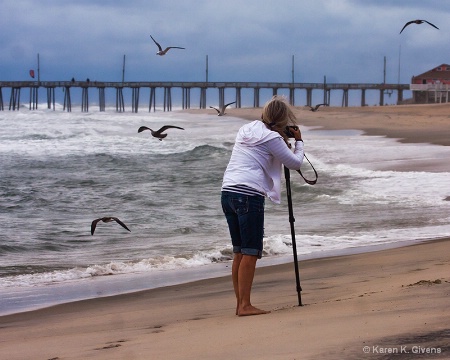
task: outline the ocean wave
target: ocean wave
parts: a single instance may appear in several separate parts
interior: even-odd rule
[[[194,142],[186,141],[178,144],[175,144],[169,148],[171,149],[163,148],[164,149],[153,148],[149,149],[148,155],[157,160],[169,160],[173,158],[180,158],[186,161],[193,161],[200,160],[206,158],[211,158],[225,154],[230,151],[227,146],[220,146],[220,144],[216,144],[212,145],[208,144],[199,144]]]
[[[221,155],[230,151],[227,148],[210,145],[205,144],[205,145],[196,146],[194,149],[188,151],[183,155],[185,155],[189,158],[192,158],[196,160],[203,157],[212,157],[217,155]]]
[[[114,261],[104,264],[96,264],[84,267],[79,267],[68,269],[61,269],[49,271],[49,269],[35,267],[30,273],[30,267],[22,268],[25,273],[12,276],[0,277],[0,288],[15,287],[26,287],[40,285],[47,285],[64,282],[94,277],[136,273],[144,273],[149,271],[162,270],[176,270],[197,267],[215,263],[230,262],[233,258],[231,243],[219,249],[213,249],[202,252],[197,252],[187,255],[166,256],[162,255],[144,259],[137,261]],[[292,251],[292,241],[290,236],[275,235],[264,239],[264,251],[263,256],[267,257],[288,254]],[[16,269],[17,273],[21,269]]]
[[[230,261],[232,257],[231,247],[226,249],[210,251],[205,253],[196,253],[190,256],[160,256],[152,258],[143,259],[139,261],[113,261],[106,264],[96,264],[85,267],[80,267],[68,269],[61,269],[50,271],[37,272],[37,268],[35,272],[3,277],[0,278],[0,288],[19,287],[27,287],[41,285],[48,285],[70,281],[84,279],[93,277],[137,273],[141,273],[158,270],[173,270],[197,267],[214,263]],[[23,270],[29,272],[29,267]]]
[[[27,251],[27,249],[25,246],[21,245],[0,245],[0,256],[12,253],[21,253]]]
[[[43,286],[90,278],[124,274],[137,274],[155,271],[178,270],[199,267],[216,263],[229,262],[233,259],[231,243],[223,247],[201,252],[197,252],[187,255],[177,255],[173,256],[161,255],[136,261],[112,261],[108,263],[65,269],[58,268],[51,271],[47,268],[34,267],[30,274],[30,267],[23,266],[22,270],[28,273],[17,274],[22,269],[16,267],[13,271],[9,270],[9,274],[16,273],[16,275],[11,275],[0,277],[0,288]],[[434,239],[443,236],[450,236],[450,225],[444,224],[431,226],[426,226],[410,229],[399,228],[379,231],[375,233],[370,231],[365,232],[349,231],[346,235],[334,236],[300,234],[296,236],[297,255],[303,256],[320,252],[341,251],[346,249],[388,244]],[[263,257],[267,258],[291,255],[293,247],[291,234],[276,234],[264,238],[264,248]],[[412,239],[411,235],[412,231],[415,235]]]

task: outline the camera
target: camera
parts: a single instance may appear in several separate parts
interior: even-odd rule
[[[285,131],[284,130],[285,135],[289,138],[295,138],[294,134],[291,131],[291,129],[296,130],[294,131],[298,130],[298,127],[296,126],[286,126]]]

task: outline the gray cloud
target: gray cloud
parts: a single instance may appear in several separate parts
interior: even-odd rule
[[[450,6],[447,2],[427,0],[402,2],[371,0],[322,0],[310,1],[286,0],[261,2],[256,0],[198,1],[192,2],[181,0],[153,1],[134,0],[114,1],[95,0],[77,1],[45,0],[38,2],[18,0],[4,3],[0,16],[0,31],[3,35],[0,39],[0,79],[5,80],[28,80],[28,69],[36,67],[36,55],[41,54],[41,78],[47,80],[64,80],[72,77],[116,81],[121,80],[122,55],[126,55],[126,76],[128,80],[139,81],[163,80],[204,81],[206,54],[209,60],[209,75],[211,81],[291,81],[291,58],[295,59],[295,81],[322,82],[324,76],[338,82],[381,82],[383,74],[383,57],[387,56],[387,81],[397,83],[399,73],[399,59],[401,82],[408,83],[411,77],[442,63],[449,62],[445,44],[449,44],[450,34],[447,24]],[[156,48],[150,38],[150,33],[164,46],[184,46],[186,50],[172,50],[164,57],[155,56]],[[440,26],[440,31],[425,25],[412,25],[399,36],[399,32],[405,22],[417,18],[424,18]]]

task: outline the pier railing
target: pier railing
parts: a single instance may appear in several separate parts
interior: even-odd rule
[[[89,89],[94,88],[98,89],[99,111],[105,111],[105,88],[115,89],[116,95],[116,111],[125,111],[125,104],[123,94],[123,89],[128,88],[132,90],[132,111],[137,113],[139,106],[139,95],[141,87],[150,89],[149,106],[149,111],[156,106],[156,89],[162,88],[164,92],[163,111],[172,111],[172,88],[182,88],[181,102],[183,110],[191,108],[191,89],[200,88],[200,108],[206,108],[206,89],[217,88],[219,93],[219,104],[220,108],[225,102],[225,89],[234,88],[236,95],[236,107],[240,108],[242,103],[241,96],[241,89],[253,89],[253,107],[260,107],[260,89],[272,89],[273,96],[277,94],[279,89],[287,89],[289,93],[289,102],[295,106],[295,90],[306,90],[306,105],[312,105],[312,90],[323,90],[323,103],[330,103],[331,91],[342,90],[342,106],[348,106],[348,91],[361,91],[361,106],[366,106],[366,90],[378,90],[380,94],[379,105],[384,105],[384,95],[397,91],[397,104],[403,100],[403,90],[410,90],[410,84],[390,84],[382,83],[378,84],[364,83],[304,83],[282,82],[122,82],[78,81],[0,81],[0,110],[4,110],[2,88],[10,88],[9,110],[18,110],[20,106],[20,95],[22,89],[30,89],[29,109],[36,109],[38,104],[38,89],[45,88],[47,95],[47,107],[55,109],[55,88],[62,88],[64,92],[64,110],[71,111],[72,104],[71,95],[71,88],[78,88],[82,89],[81,111],[89,111]]]

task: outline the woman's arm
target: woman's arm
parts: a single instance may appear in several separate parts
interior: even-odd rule
[[[299,140],[295,141],[295,148],[293,153],[290,149],[281,137],[267,141],[267,145],[273,156],[280,160],[287,168],[295,170],[299,170],[301,165],[303,161],[304,155],[303,141]]]

